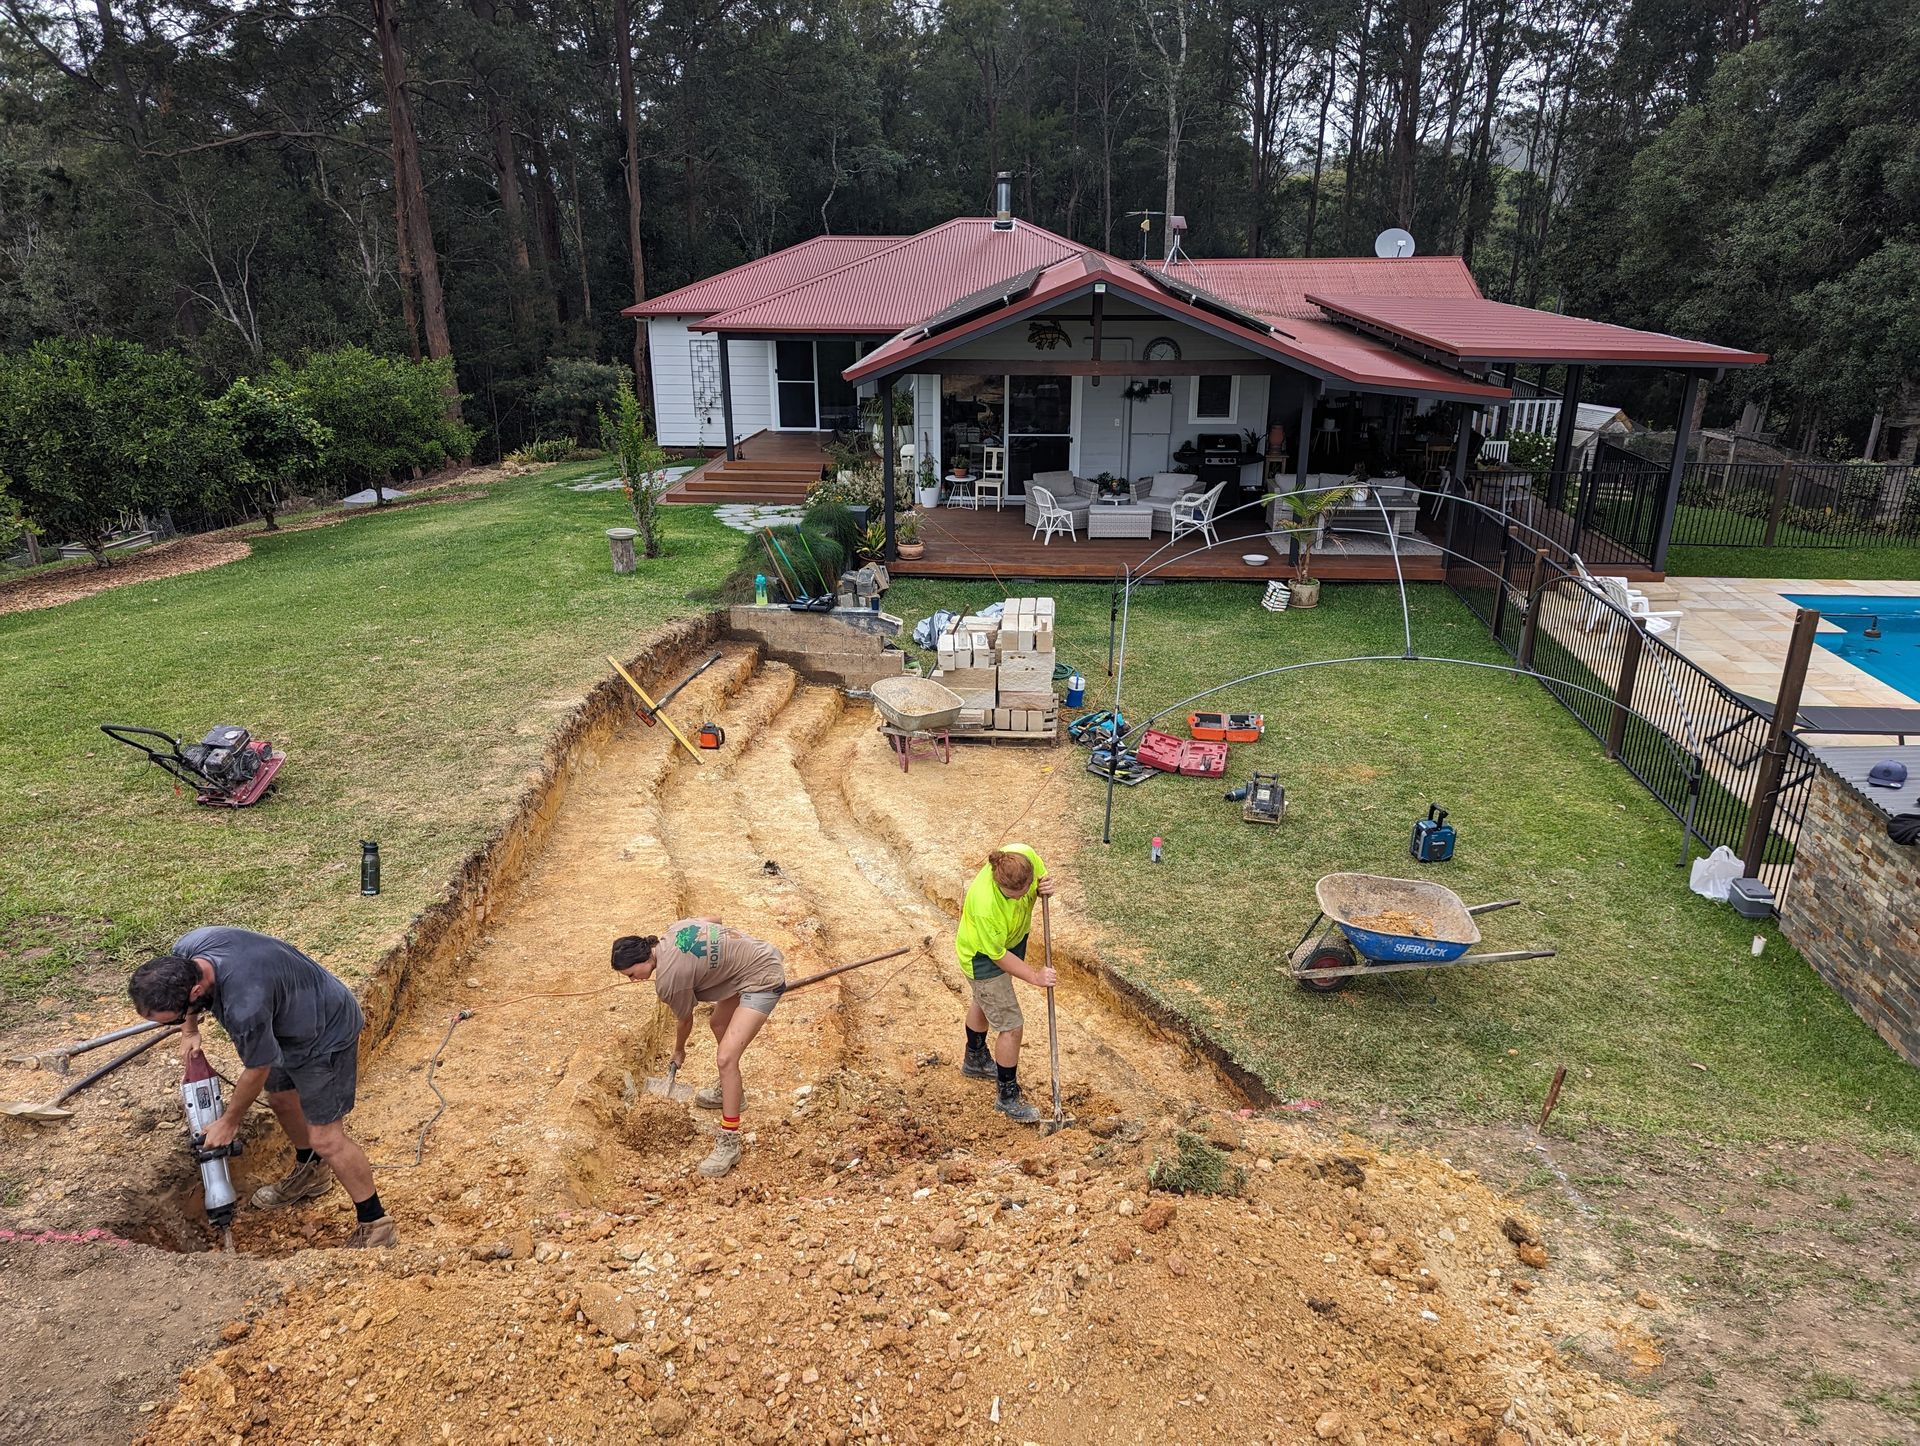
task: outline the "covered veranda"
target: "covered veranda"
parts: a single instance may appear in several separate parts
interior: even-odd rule
[[[1172,393],[1172,430],[1215,422],[1245,438],[1214,506],[1222,545],[1171,575],[1262,577],[1280,574],[1287,542],[1278,510],[1249,504],[1287,490],[1336,485],[1361,467],[1395,505],[1393,518],[1337,516],[1315,557],[1315,572],[1332,579],[1392,576],[1391,526],[1406,575],[1439,574],[1442,556],[1508,550],[1506,531],[1482,509],[1448,509],[1445,496],[1468,497],[1522,524],[1529,538],[1636,576],[1661,572],[1697,393],[1703,381],[1763,356],[1469,297],[1449,299],[1310,295],[1317,318],[1287,318],[1284,325],[1239,308],[1204,285],[1205,269],[1130,268],[1090,254],[1030,274],[966,300],[878,348],[847,373],[889,395],[902,381],[1008,375],[1058,379],[1072,390],[1053,454],[1004,446],[999,483],[971,517],[923,508],[918,523],[927,554],[898,570],[945,576],[984,576],[1016,565],[1024,575],[1106,575],[1166,542],[1164,516],[1150,533],[1122,539],[1097,523],[1042,540],[1031,535],[1036,511],[1024,495],[1035,480],[1102,494],[1082,507],[1138,503],[1160,469],[1189,473],[1196,453],[1228,437],[1168,438],[1165,417],[1142,451],[1139,413],[1155,394]],[[1685,379],[1673,462],[1572,466],[1573,439],[1586,369],[1593,365],[1673,367]],[[1552,466],[1516,470],[1484,456],[1520,365],[1565,369]],[[900,505],[901,478],[888,475],[889,521]],[[1211,494],[1219,470],[1186,484]],[[1042,336],[1048,353],[1037,357],[1019,347]],[[1128,467],[1140,454],[1167,460]],[[1242,553],[1269,559],[1250,568]],[[1007,432],[1019,425],[1009,403]]]

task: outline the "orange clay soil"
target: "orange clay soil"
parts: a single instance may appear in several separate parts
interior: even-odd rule
[[[378,1184],[403,1237],[393,1252],[336,1251],[351,1219],[340,1192],[281,1216],[242,1212],[237,1241],[286,1284],[286,1297],[228,1325],[223,1347],[184,1374],[178,1400],[147,1417],[152,1442],[221,1441],[892,1441],[1665,1441],[1655,1407],[1555,1355],[1564,1321],[1604,1308],[1556,1295],[1552,1273],[1522,1265],[1501,1227],[1513,1208],[1470,1175],[1419,1154],[1385,1154],[1252,1113],[1191,1047],[1158,1033],[1096,981],[1093,934],[1076,909],[1061,750],[973,748],[900,774],[867,709],[732,647],[674,706],[677,721],[719,720],[729,741],[697,767],[662,730],[630,726],[578,772],[541,856],[476,953],[419,994],[364,1074],[351,1126],[386,1169]],[[715,1117],[645,1091],[664,1069],[671,1031],[649,988],[613,981],[605,961],[610,938],[707,913],[779,944],[792,977],[905,943],[914,953],[789,996],[746,1056],[745,1160],[720,1183],[696,1175]],[[991,1085],[959,1075],[963,997],[950,943],[959,890],[1006,829],[1040,848],[1065,882],[1053,913],[1066,1107],[1079,1124],[1048,1138],[996,1115]],[[1174,1196],[1148,1188],[1146,1169],[1186,1132],[1226,1150],[1237,1196]],[[1029,1018],[1022,1074],[1030,1098],[1047,1108],[1044,998],[1022,987]],[[462,1008],[434,1078],[449,1100],[418,1169],[404,1168],[434,1101],[423,1068]],[[285,1167],[278,1136],[256,1125],[246,1184]],[[712,1040],[701,1023],[682,1081],[712,1079]]]

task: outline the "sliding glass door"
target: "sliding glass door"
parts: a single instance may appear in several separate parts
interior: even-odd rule
[[[975,475],[983,471],[985,448],[1005,446],[1009,485],[1017,493],[1034,473],[1068,468],[1073,430],[1073,388],[1071,376],[991,375],[943,376],[941,399],[941,445],[943,470],[950,471],[957,459],[964,457]]]

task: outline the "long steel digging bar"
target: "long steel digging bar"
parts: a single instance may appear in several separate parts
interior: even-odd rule
[[[0,1104],[0,1112],[12,1116],[48,1121],[68,1118],[75,1112],[62,1107],[65,1101],[177,1032],[179,1025],[167,1025],[68,1086],[50,1101],[43,1104],[25,1101]]]
[[[653,709],[643,707],[639,710],[642,721],[649,727],[653,726],[657,718],[657,711],[663,708],[696,679],[721,658],[722,654],[716,650],[685,678],[661,695]]]
[[[68,1046],[35,1054],[9,1056],[6,1062],[17,1066],[47,1070],[63,1075],[67,1074],[72,1057],[120,1040],[137,1036],[165,1026],[152,1021],[146,1021]]]
[[[1053,986],[1048,986],[1046,993],[1049,1039],[1050,1073],[1053,1117],[1043,1128],[1043,1134],[1052,1134],[1066,1127],[1069,1122],[1063,1112],[1060,1089],[1055,994]],[[1041,899],[1043,923],[1043,961],[1045,969],[1052,969],[1050,930],[1050,900],[1043,895]]]

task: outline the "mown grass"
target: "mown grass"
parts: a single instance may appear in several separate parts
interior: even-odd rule
[[[1670,576],[1747,577],[1823,580],[1920,580],[1920,546],[1873,548],[1775,547],[1705,547],[1676,545],[1670,549],[1667,569]]]
[[[1046,805],[1073,810],[1088,840],[1077,867],[1121,968],[1208,1029],[1283,1096],[1440,1122],[1534,1118],[1557,1066],[1570,1070],[1552,1128],[1593,1124],[1730,1138],[1849,1137],[1910,1149],[1920,1137],[1920,1076],[1868,1030],[1769,926],[1762,958],[1749,955],[1756,927],[1687,892],[1677,824],[1533,681],[1476,669],[1394,662],[1315,668],[1229,689],[1199,706],[1264,712],[1269,730],[1261,743],[1231,749],[1229,784],[1257,769],[1278,772],[1288,791],[1288,818],[1277,828],[1246,824],[1215,782],[1161,776],[1116,794],[1112,847],[1100,845],[1104,788],[1067,753],[1056,760],[1067,776]],[[1125,708],[1131,720],[1241,674],[1300,661],[1401,651],[1400,601],[1391,587],[1331,586],[1316,612],[1263,613],[1256,587],[1178,584],[1137,591],[1130,628]],[[1342,869],[1435,879],[1473,902],[1519,896],[1525,903],[1482,921],[1489,948],[1556,947],[1558,958],[1365,979],[1335,996],[1306,995],[1281,975],[1284,958],[1314,915],[1314,880]],[[1090,709],[1111,697],[1105,672],[1109,589],[1058,584],[1060,654],[1088,676]],[[1471,615],[1441,586],[1410,590],[1416,646],[1425,654],[1505,663]],[[936,607],[980,607],[1005,591],[993,585],[912,581],[888,593],[888,608],[913,622]],[[1424,868],[1407,857],[1408,831],[1432,800],[1451,810],[1461,838],[1454,862]],[[1165,839],[1165,863],[1147,861],[1151,836]]]
[[[456,861],[485,835],[526,776],[559,718],[607,668],[603,659],[666,618],[701,608],[741,543],[702,509],[665,509],[666,557],[628,578],[613,577],[603,528],[629,521],[619,491],[574,491],[567,485],[608,471],[598,460],[491,483],[484,498],[372,514],[314,530],[253,536],[250,558],[197,574],[122,588],[52,609],[0,616],[0,830],[8,841],[0,874],[0,1003],[52,990],[80,964],[126,967],[188,926],[216,920],[281,932],[349,976],[366,967],[443,888]],[[289,752],[269,800],[243,812],[196,809],[151,765],[96,731],[104,721],[133,722],[193,738],[218,721],[245,724]],[[368,900],[358,895],[359,840],[381,842],[384,892]]]

